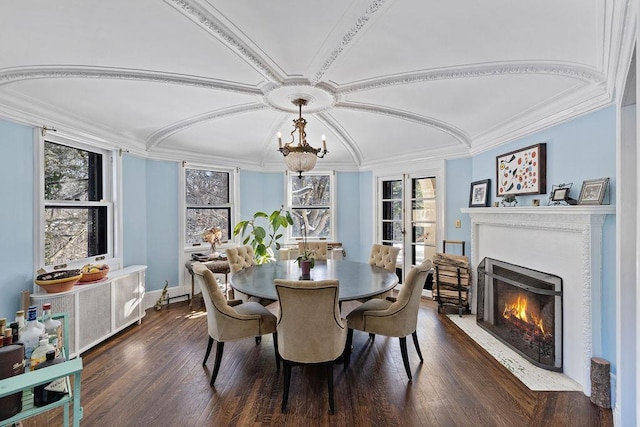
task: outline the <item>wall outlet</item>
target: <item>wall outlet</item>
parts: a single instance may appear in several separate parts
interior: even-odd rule
[[[461,228],[461,221],[462,220],[458,219],[455,222],[455,227],[457,228]]]

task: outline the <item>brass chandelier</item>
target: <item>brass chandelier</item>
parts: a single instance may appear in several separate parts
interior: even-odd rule
[[[305,128],[307,122],[302,116],[302,106],[307,105],[308,101],[302,98],[297,98],[291,102],[299,108],[299,118],[294,120],[294,129],[291,133],[291,141],[283,145],[280,132],[278,134],[279,150],[283,155],[288,170],[298,173],[299,178],[302,178],[302,172],[307,172],[313,169],[316,164],[317,158],[323,158],[328,152],[326,148],[326,140],[324,135],[322,135],[322,149],[313,147],[307,143]],[[296,131],[298,134],[298,143],[294,145]]]

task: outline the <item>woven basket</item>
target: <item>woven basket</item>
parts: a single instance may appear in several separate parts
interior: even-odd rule
[[[57,293],[71,290],[76,283],[82,278],[83,274],[78,270],[62,270],[38,275],[34,282],[48,293]]]
[[[83,273],[81,279],[80,277],[80,282],[92,282],[100,280],[106,277],[110,269],[106,268],[102,269],[97,272],[93,272]]]

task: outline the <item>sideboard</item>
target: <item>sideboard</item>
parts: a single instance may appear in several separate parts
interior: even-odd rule
[[[77,356],[135,322],[140,323],[145,313],[143,305],[146,265],[134,265],[110,272],[107,278],[95,283],[77,285],[70,291],[58,293],[35,293],[30,296],[31,304],[41,308],[44,303],[51,303],[53,313],[68,312],[69,320],[69,328],[68,335],[69,339],[70,357]]]

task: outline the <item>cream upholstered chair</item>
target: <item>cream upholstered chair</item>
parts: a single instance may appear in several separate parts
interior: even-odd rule
[[[395,246],[376,244],[373,243],[369,260],[369,264],[383,268],[393,273],[396,273],[397,258],[401,248]],[[392,289],[383,294],[372,297],[375,298],[381,298],[383,299],[392,296]]]
[[[308,281],[290,281],[274,279],[279,303],[279,312],[277,324],[278,342],[278,349],[284,365],[284,387],[282,405],[282,411],[286,413],[292,364],[311,364],[324,363],[326,367],[330,414],[335,412],[333,389],[333,362],[344,354],[347,335],[347,321],[341,317],[338,304],[339,284],[338,280]]]
[[[231,275],[245,268],[256,265],[255,258],[255,254],[253,249],[249,244],[244,246],[234,247],[227,248],[225,251],[229,265],[230,273]],[[241,292],[232,289],[231,292],[234,298],[237,291],[237,297],[244,302],[254,301],[259,303],[259,299],[247,295]]]
[[[225,342],[255,337],[257,345],[262,335],[273,334],[276,362],[276,367],[280,367],[277,344],[276,321],[276,316],[260,304],[255,302],[242,303],[238,300],[227,301],[222,293],[212,272],[205,266],[199,262],[193,264],[194,277],[201,290],[207,313],[209,341],[203,363],[203,367],[209,357],[214,339],[217,344],[214,368],[209,385],[213,386],[219,371]]]
[[[421,293],[428,273],[432,267],[431,260],[425,260],[422,264],[411,269],[406,278],[405,282],[396,298],[389,297],[385,299],[372,299],[355,308],[347,317],[349,330],[346,348],[349,352],[347,358],[348,365],[352,340],[353,330],[357,329],[372,334],[377,334],[395,337],[399,337],[402,358],[409,380],[413,380],[409,366],[406,339],[407,335],[412,335],[415,347],[421,362],[423,361],[416,333],[417,321]]]
[[[327,260],[328,256],[328,245],[326,241],[310,241],[312,242],[307,241],[306,246],[308,251],[312,251],[315,255],[315,260]],[[304,254],[304,242],[298,242],[298,248],[299,254]]]

